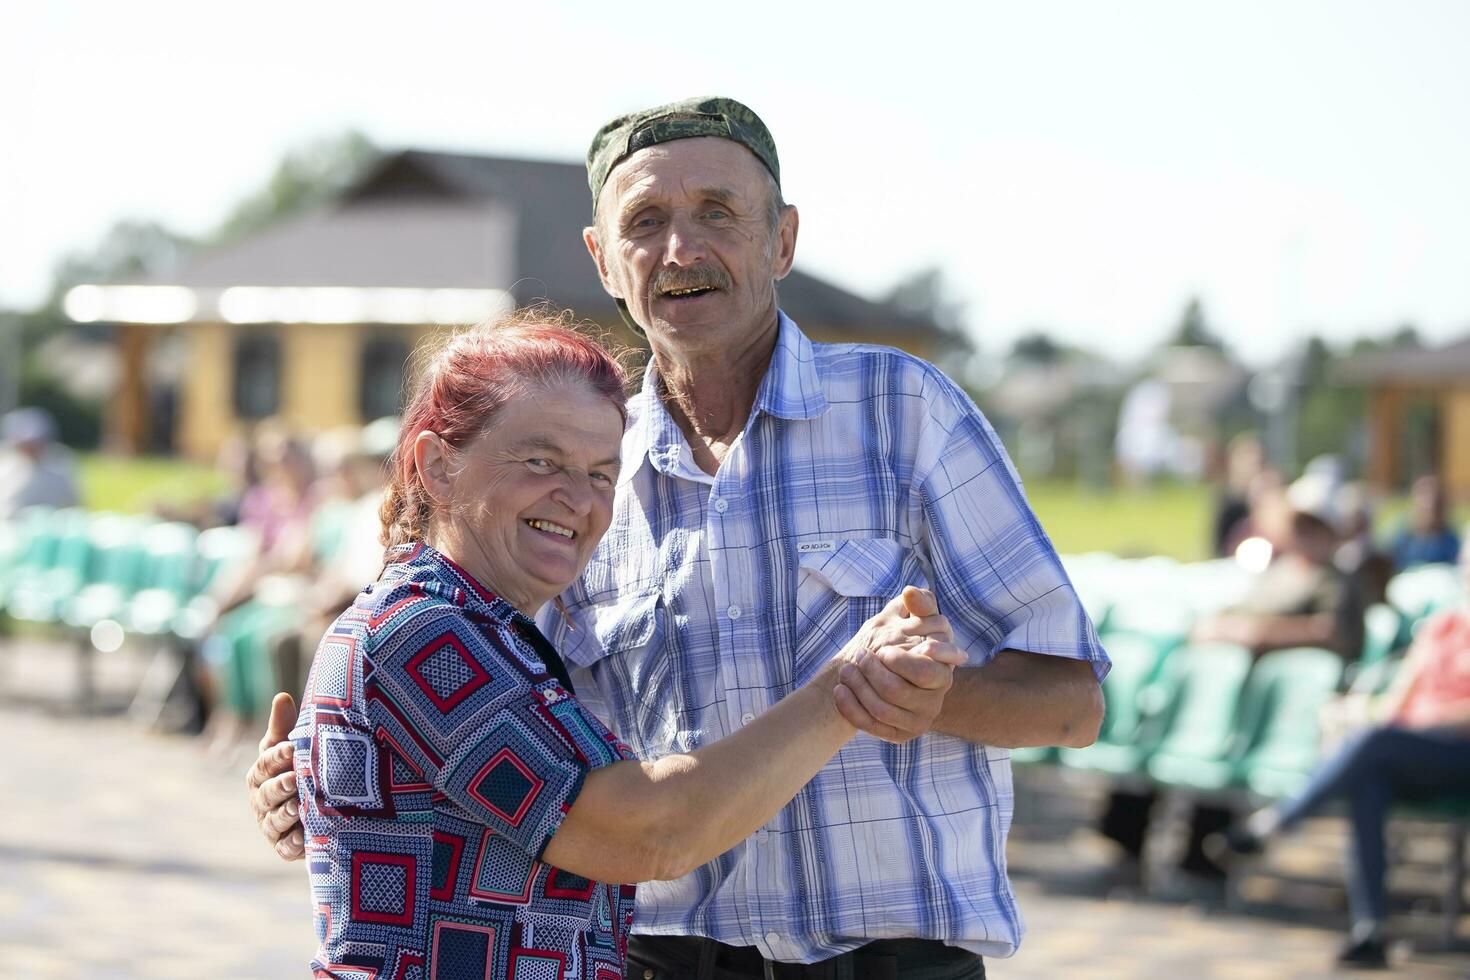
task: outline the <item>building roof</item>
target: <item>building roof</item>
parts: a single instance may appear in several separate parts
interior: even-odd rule
[[[181,286],[208,292],[235,287],[343,287],[433,289],[507,289],[517,305],[545,299],[585,317],[611,324],[619,319],[614,304],[602,288],[582,241],[582,229],[590,220],[591,204],[583,165],[407,149],[384,157],[368,174],[329,205],[282,221],[253,236],[198,252],[172,273],[154,280],[153,285]],[[782,307],[799,322],[852,336],[904,334],[933,339],[944,332],[930,320],[864,298],[796,269],[779,286]]]
[[[1446,346],[1435,348],[1414,347],[1358,354],[1344,360],[1334,373],[1341,382],[1362,384],[1397,384],[1435,386],[1450,385],[1470,386],[1470,335]]]

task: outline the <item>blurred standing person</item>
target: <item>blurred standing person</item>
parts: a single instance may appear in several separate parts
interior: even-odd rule
[[[1391,551],[1396,573],[1417,565],[1435,563],[1454,563],[1459,555],[1461,543],[1458,535],[1448,526],[1445,495],[1441,481],[1436,474],[1426,474],[1415,480],[1411,487],[1409,515],[1394,539]]]
[[[1348,873],[1352,931],[1338,958],[1343,965],[1385,966],[1386,948],[1383,930],[1386,914],[1384,829],[1391,806],[1401,799],[1425,801],[1470,796],[1470,610],[1469,606],[1431,616],[1418,632],[1389,690],[1369,712],[1382,720],[1325,761],[1299,796],[1259,811],[1207,843],[1211,853],[1240,855],[1259,854],[1271,838],[1290,830],[1334,799],[1346,799],[1353,834]],[[1470,555],[1461,556],[1461,570],[1470,596]]]
[[[0,460],[0,521],[11,519],[21,509],[31,506],[70,507],[81,503],[73,459],[69,451],[55,441],[55,423],[49,413],[39,408],[19,408],[5,415],[1,428],[6,449]]]
[[[1248,516],[1250,508],[1250,492],[1253,481],[1266,469],[1266,458],[1263,445],[1257,433],[1249,431],[1238,434],[1229,441],[1222,481],[1216,496],[1212,526],[1212,547],[1216,557],[1229,557],[1234,551],[1228,547],[1232,533],[1240,522]]]

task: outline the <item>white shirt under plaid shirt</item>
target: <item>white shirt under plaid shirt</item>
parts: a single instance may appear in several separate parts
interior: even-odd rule
[[[932,587],[973,667],[1005,648],[1090,661],[1101,679],[1109,662],[1053,548],[1034,517],[1001,443],[971,400],[935,367],[895,349],[856,345],[815,345],[782,313],[778,342],[749,421],[713,477],[697,468],[687,442],[655,394],[660,386],[651,367],[632,404],[611,528],[580,579],[563,595],[566,617],[548,606],[539,624],[568,661],[578,696],[644,759],[687,751],[722,738],[752,720],[812,675],[906,583]],[[781,812],[744,843],[682,879],[640,885],[634,932],[710,937],[732,945],[757,946],[766,958],[809,963],[880,938],[930,938],[996,957],[1013,953],[1024,929],[1005,871],[1005,839],[1013,811],[1009,752],[934,733],[897,746],[860,733]]]

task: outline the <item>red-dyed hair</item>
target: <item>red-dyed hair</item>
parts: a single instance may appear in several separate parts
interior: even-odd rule
[[[518,310],[455,334],[440,346],[421,353],[423,364],[404,414],[396,451],[390,463],[390,480],[380,512],[382,543],[388,547],[424,539],[432,516],[432,503],[420,480],[414,462],[414,444],[420,432],[433,431],[452,448],[460,448],[488,429],[506,402],[527,390],[564,384],[582,384],[608,399],[626,419],[626,373],[617,356],[597,340],[574,328],[571,313],[556,314],[534,308]]]

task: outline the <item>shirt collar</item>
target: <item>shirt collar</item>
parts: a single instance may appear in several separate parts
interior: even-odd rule
[[[467,611],[504,624],[526,625],[534,622],[513,605],[484,586],[468,572],[447,556],[421,541],[389,548],[387,555],[388,565],[384,573],[396,566],[402,566],[402,576],[425,591],[437,593]]]
[[[752,415],[764,413],[785,419],[812,419],[826,412],[830,407],[817,374],[812,343],[787,314],[778,311],[778,336],[770,364],[758,390]],[[629,482],[646,459],[658,472],[708,480],[694,465],[686,439],[658,396],[659,383],[655,365],[650,358],[640,392],[630,402],[630,423],[622,445],[624,466],[618,483]]]
[[[785,419],[813,419],[825,413],[829,407],[815,365],[813,344],[784,312],[778,312],[778,336],[771,362],[756,398],[755,410]]]

